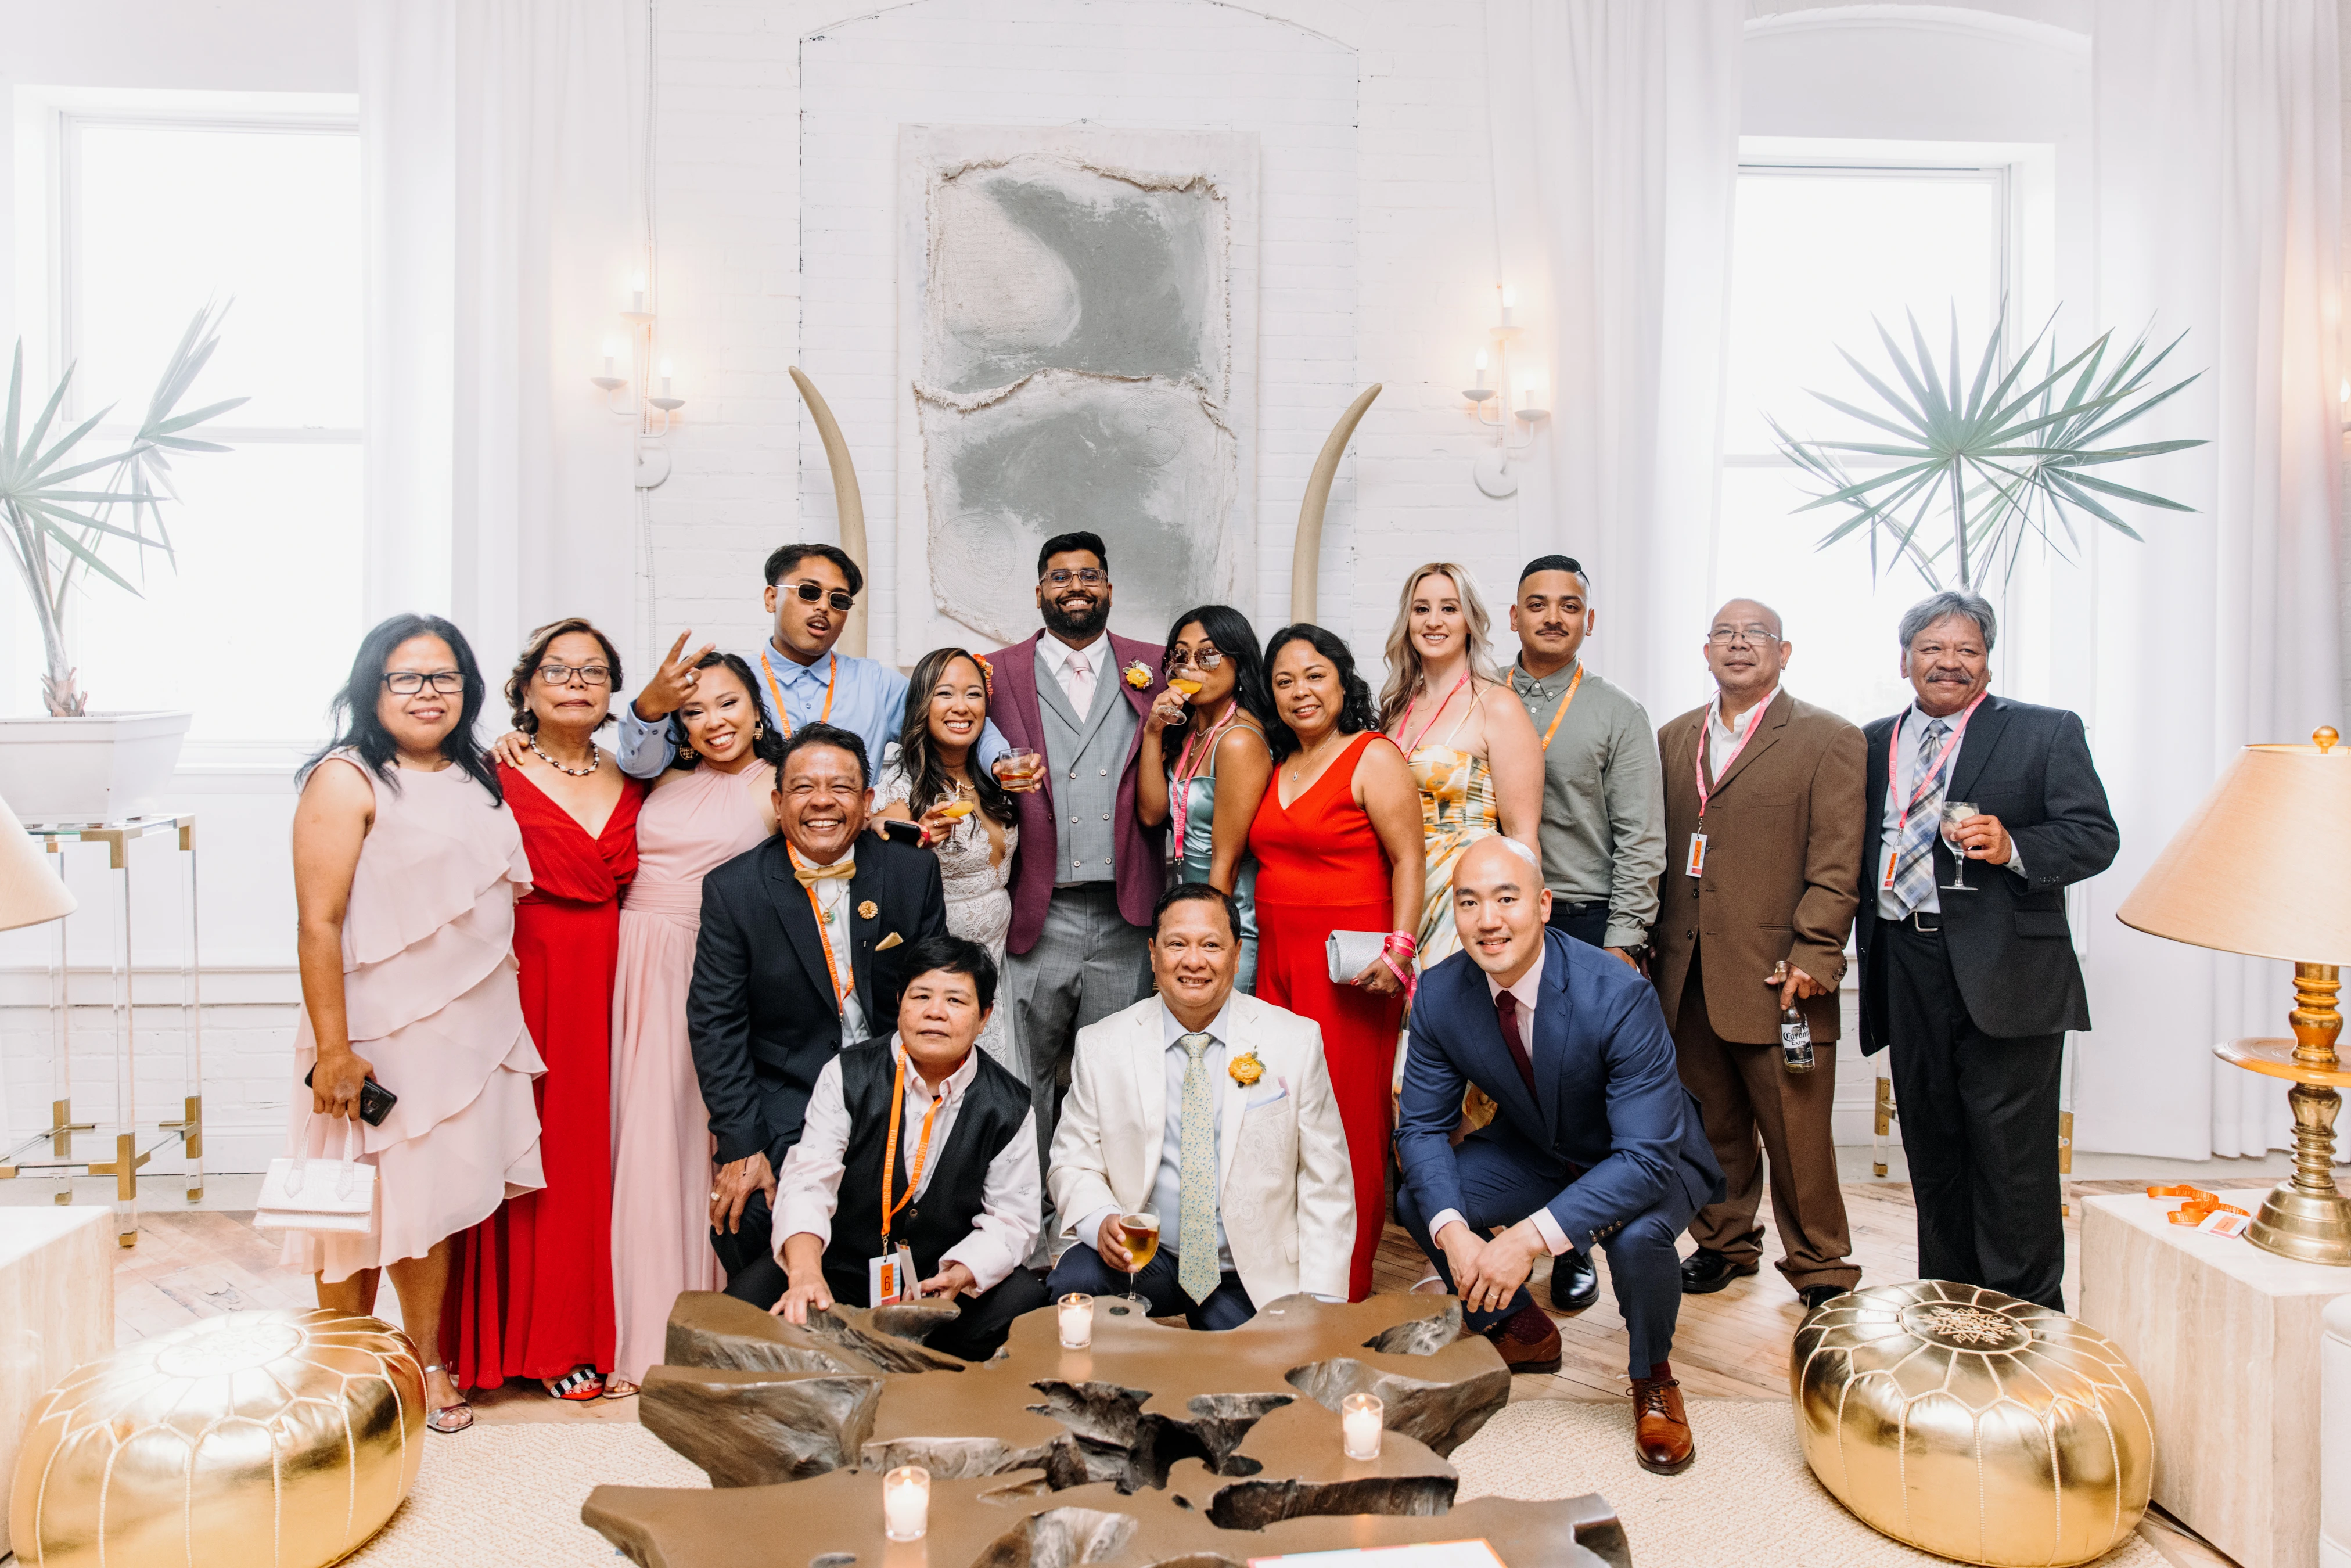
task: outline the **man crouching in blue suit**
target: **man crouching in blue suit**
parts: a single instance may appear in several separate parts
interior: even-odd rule
[[[1396,1145],[1402,1173],[1398,1216],[1465,1304],[1470,1326],[1494,1342],[1513,1373],[1555,1372],[1561,1356],[1559,1332],[1524,1287],[1535,1257],[1604,1245],[1628,1338],[1637,1461],[1651,1472],[1679,1474],[1694,1460],[1694,1443],[1669,1358],[1682,1291],[1677,1241],[1700,1206],[1721,1199],[1725,1186],[1694,1102],[1678,1078],[1674,1046],[1653,988],[1622,959],[1546,927],[1550,901],[1537,857],[1515,841],[1494,835],[1462,853],[1454,875],[1455,914],[1464,949],[1424,975],[1413,1004]],[[1466,1085],[1474,1083],[1499,1104],[1492,1122],[1453,1147]]]

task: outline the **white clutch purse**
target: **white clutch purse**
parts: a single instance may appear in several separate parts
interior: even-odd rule
[[[359,1123],[348,1122],[342,1159],[335,1160],[298,1155],[272,1159],[256,1203],[256,1228],[264,1230],[291,1230],[366,1235],[375,1230],[375,1166],[359,1161]]]
[[[1380,957],[1385,946],[1389,933],[1378,931],[1332,931],[1325,942],[1330,980],[1334,984],[1346,984]]]

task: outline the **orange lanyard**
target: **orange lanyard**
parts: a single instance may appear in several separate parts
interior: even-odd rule
[[[883,1207],[882,1236],[885,1249],[895,1214],[913,1200],[920,1186],[936,1113],[946,1098],[945,1089],[934,1095],[923,1119],[921,1136],[905,1194],[893,1205],[891,1198],[893,1171],[899,1155],[899,1132],[904,1095],[905,1068],[904,1047],[900,1046],[890,1113],[883,1181]]]
[[[831,982],[835,991],[837,1006],[843,1005],[854,988],[853,969],[845,976],[837,959],[830,937],[828,922],[813,884],[802,883],[819,930],[820,939]],[[787,851],[791,864],[797,870],[801,864],[798,852],[787,842]]]
[[[1575,674],[1541,739],[1541,748],[1546,753],[1564,715],[1573,703],[1579,689],[1583,672],[1579,662]]]
[[[1894,841],[1898,843],[1908,814],[1928,794],[1963,738],[1965,729],[1973,713],[1988,695],[1988,691],[1978,695],[1960,715],[1931,767],[1923,770],[1914,784],[1914,790],[1903,807],[1895,829]],[[1902,726],[1898,721],[1889,740],[1889,798],[1897,792],[1898,763]]]
[[[1707,759],[1711,748],[1711,729],[1715,712],[1719,712],[1719,693],[1714,709],[1701,722],[1698,750],[1694,758],[1700,818],[1701,823],[1712,791],[1707,781]],[[1726,774],[1753,737],[1765,712],[1777,696],[1777,687],[1751,711],[1744,731],[1720,770]]]
[[[783,737],[788,739],[794,731],[781,691],[769,661],[767,649],[761,650],[761,666],[773,698],[779,728]],[[817,723],[828,723],[836,688],[839,666],[838,654],[829,654],[830,663],[826,697]]]

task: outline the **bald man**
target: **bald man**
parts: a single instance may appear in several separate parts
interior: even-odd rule
[[[1681,1267],[1684,1291],[1710,1294],[1758,1271],[1763,1243],[1758,1216],[1766,1167],[1783,1255],[1777,1267],[1809,1308],[1857,1285],[1830,1124],[1844,946],[1855,915],[1864,819],[1865,737],[1852,722],[1790,695],[1782,680],[1794,651],[1774,610],[1752,600],[1733,600],[1715,614],[1702,652],[1718,685],[1717,698],[1659,728],[1668,855],[1652,941],[1652,975],[1676,1043],[1681,1078],[1696,1095],[1729,1192],[1699,1213],[1690,1228],[1698,1249]],[[1801,1009],[1816,1049],[1811,1071],[1788,1071],[1779,1048],[1782,1009]]]

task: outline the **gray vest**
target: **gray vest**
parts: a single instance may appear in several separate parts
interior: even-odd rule
[[[1120,689],[1122,677],[1112,645],[1106,637],[1098,649],[1105,666],[1096,672],[1091,711],[1081,716],[1073,712],[1040,639],[1036,655],[1036,677],[1040,717],[1056,817],[1056,885],[1114,881],[1114,813],[1119,785],[1140,720]]]

